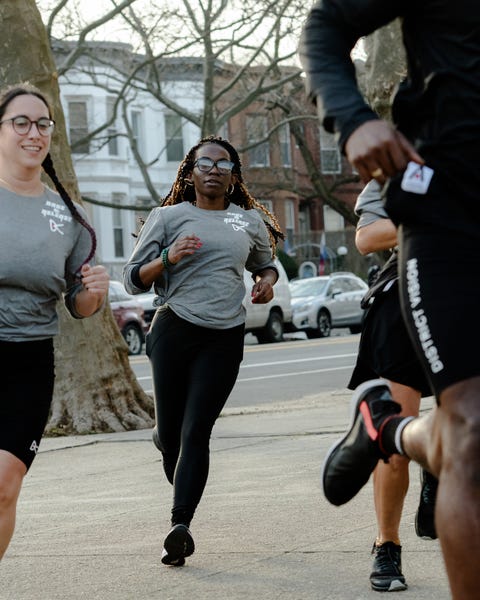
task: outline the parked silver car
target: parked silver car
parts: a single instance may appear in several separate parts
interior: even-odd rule
[[[344,272],[339,272],[328,275],[295,280],[289,283],[293,313],[293,325],[296,330],[303,330],[309,338],[328,337],[332,328],[349,327],[352,334],[360,332],[364,312],[360,305],[361,300],[368,289],[368,285],[361,279],[352,273]]]

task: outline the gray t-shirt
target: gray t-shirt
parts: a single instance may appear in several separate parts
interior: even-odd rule
[[[192,323],[209,328],[224,329],[242,324],[245,320],[245,309],[242,303],[245,293],[243,278],[244,268],[254,273],[268,267],[275,269],[266,226],[256,209],[246,210],[232,203],[226,210],[203,210],[185,201],[176,205],[161,207],[152,210],[140,233],[135,249],[124,270],[124,283],[128,293],[137,294],[146,291],[135,286],[132,280],[132,271],[135,267],[149,262],[159,257],[162,249],[169,246],[179,237],[196,234],[203,244],[193,255],[182,258],[177,264],[169,268],[153,286],[159,297],[158,304],[168,304],[177,315]]]
[[[384,207],[384,200],[381,195],[381,187],[375,180],[371,180],[362,191],[358,197],[355,207],[355,212],[359,218],[357,225],[357,230],[381,219],[389,218]]]
[[[41,196],[28,197],[19,195],[0,187],[0,341],[31,341],[49,338],[58,333],[58,319],[56,311],[56,303],[63,293],[67,292],[66,303],[75,318],[71,300],[82,286],[75,279],[75,274],[91,249],[91,239],[87,230],[75,220],[59,195],[47,187]],[[83,208],[76,206],[80,213],[85,216]]]

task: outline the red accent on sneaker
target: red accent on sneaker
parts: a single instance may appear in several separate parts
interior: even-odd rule
[[[364,421],[365,426],[367,433],[374,442],[378,436],[378,432],[375,428],[372,421],[370,412],[367,403],[364,401],[362,401],[359,406],[359,409],[362,414]]]
[[[398,413],[387,417],[382,423],[378,431],[378,444],[380,451],[385,455],[390,457],[390,453],[385,450],[382,440],[382,435],[385,425],[391,420],[399,417]]]

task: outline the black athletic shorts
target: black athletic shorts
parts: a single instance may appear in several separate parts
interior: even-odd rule
[[[437,397],[443,390],[451,385],[472,377],[480,376],[480,360],[478,354],[478,345],[480,337],[480,280],[478,276],[480,261],[480,211],[479,190],[465,185],[466,181],[450,172],[446,175],[436,168],[426,194],[407,192],[400,187],[401,175],[391,180],[387,193],[386,210],[394,222],[401,225],[399,231],[399,262],[401,307],[408,329],[423,363],[426,374]]]
[[[22,461],[29,468],[35,457],[48,419],[53,392],[54,380],[54,362],[53,339],[31,342],[8,342],[0,341],[0,449],[10,452]]]
[[[401,227],[400,234],[402,239],[400,255],[400,293],[402,309],[410,332],[414,339],[428,377],[437,396],[446,388],[463,380],[480,375],[480,360],[478,350],[480,335],[480,279],[478,275],[480,262],[480,239],[465,235],[416,227]]]
[[[413,388],[421,392],[422,396],[431,396],[432,392],[424,373],[422,365],[411,340],[401,313],[398,286],[398,281],[394,281],[389,290],[378,293],[367,311],[363,325],[356,365],[348,385],[348,389],[354,389],[365,381],[381,377]]]

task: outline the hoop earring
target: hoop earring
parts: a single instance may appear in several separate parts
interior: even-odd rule
[[[226,193],[228,196],[232,195],[235,189],[235,186],[232,182],[227,189]]]
[[[186,186],[193,187],[194,185],[193,181],[189,179],[185,178],[184,181]]]

